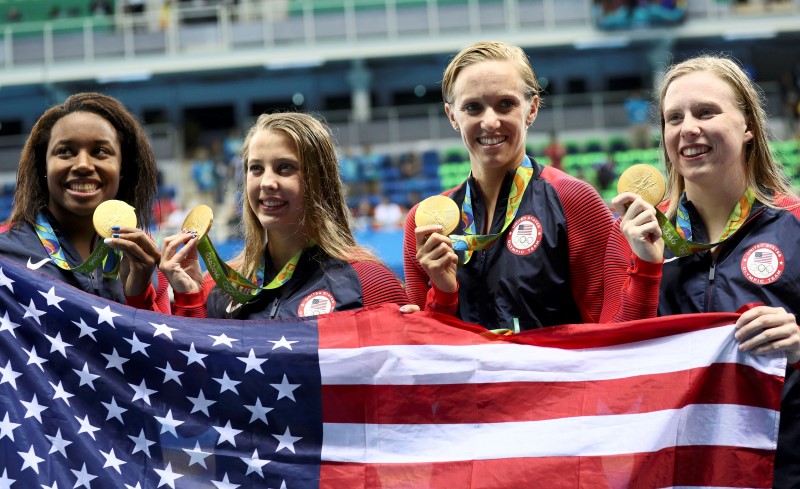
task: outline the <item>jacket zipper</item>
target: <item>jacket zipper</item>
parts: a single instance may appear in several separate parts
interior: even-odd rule
[[[280,301],[280,299],[276,297],[272,305],[269,316],[270,319],[275,319],[276,316],[278,312]]]
[[[706,291],[705,302],[705,312],[711,312],[711,302],[713,294],[714,284],[715,278],[716,260],[712,259],[711,267],[710,268],[708,278],[708,283]]]

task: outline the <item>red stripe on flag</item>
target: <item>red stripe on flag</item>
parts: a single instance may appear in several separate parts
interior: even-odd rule
[[[327,423],[410,424],[449,424],[529,421],[584,416],[639,413],[681,408],[691,404],[736,404],[772,409],[779,404],[783,378],[769,375],[748,366],[739,364],[714,364],[706,368],[609,380],[595,380],[583,382],[524,382],[442,385],[322,385],[323,421]]]
[[[320,489],[337,489],[355,487],[368,487],[372,489],[401,489],[416,488],[439,489],[518,489],[522,487],[556,489],[590,488],[595,489],[648,489],[673,486],[701,486],[767,488],[772,486],[773,464],[772,451],[710,446],[692,446],[665,449],[657,452],[596,457],[558,457],[522,458],[416,464],[366,464],[322,463]]]
[[[339,313],[318,318],[319,348],[354,348],[387,345],[439,344],[450,345],[485,344],[492,341],[501,341],[569,349],[595,348],[642,341],[732,324],[740,315],[733,313],[709,313],[669,316],[610,325],[602,324],[586,324],[557,326],[528,331],[516,335],[500,336],[492,334],[480,326],[463,322],[455,317],[440,314],[425,312],[401,314],[397,305],[390,304],[365,308],[347,313]]]

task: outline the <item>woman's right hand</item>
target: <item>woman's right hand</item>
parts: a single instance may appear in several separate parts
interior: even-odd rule
[[[420,264],[427,274],[435,288],[446,293],[454,293],[458,288],[456,274],[458,262],[458,258],[453,248],[452,241],[446,236],[441,234],[442,228],[438,225],[428,225],[415,228],[416,246],[417,250],[416,257]]]
[[[203,279],[197,247],[198,239],[191,233],[182,232],[175,235],[165,238],[162,247],[159,269],[167,278],[174,291],[178,293],[196,293],[201,292]]]
[[[657,220],[655,208],[635,193],[625,192],[612,199],[612,205],[615,211],[621,216],[620,229],[627,240],[633,252],[642,260],[654,263],[659,263],[663,262],[664,242],[662,238],[662,232]]]

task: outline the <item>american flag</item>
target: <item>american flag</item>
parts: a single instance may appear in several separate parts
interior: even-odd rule
[[[522,236],[532,236],[533,224],[520,224],[518,227],[517,233]]]
[[[770,487],[785,357],[755,357],[739,352],[732,336],[733,314],[682,316],[621,324],[561,326],[508,337],[489,336],[483,328],[425,312],[402,316],[393,304],[308,319],[269,321],[201,320],[166,316],[105,301],[0,258],[0,489],[11,488],[287,488],[544,488]]]
[[[773,253],[769,251],[758,251],[754,253],[754,263],[772,263]]]

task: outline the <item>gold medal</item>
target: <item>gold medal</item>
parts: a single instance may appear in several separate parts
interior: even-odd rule
[[[636,164],[625,170],[619,178],[617,184],[617,190],[619,194],[626,192],[632,192],[642,197],[645,201],[654,206],[661,202],[664,196],[666,188],[666,182],[664,177],[658,169],[651,165],[647,164]]]
[[[183,221],[182,227],[182,231],[192,233],[199,239],[206,235],[211,227],[213,219],[213,211],[208,205],[200,205],[193,208]]]
[[[425,199],[418,206],[415,217],[415,222],[417,226],[438,225],[442,226],[442,234],[447,235],[451,233],[457,228],[460,217],[460,211],[458,206],[451,198],[441,195],[437,195]]]
[[[136,227],[137,223],[137,219],[135,209],[124,201],[116,200],[108,200],[98,205],[93,214],[93,224],[97,233],[104,238],[111,238],[113,233],[115,232],[112,228],[116,226],[121,227]]]

